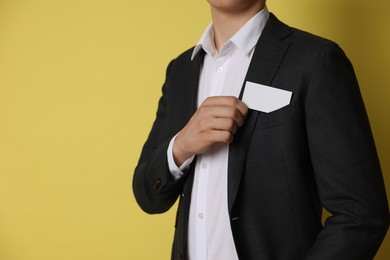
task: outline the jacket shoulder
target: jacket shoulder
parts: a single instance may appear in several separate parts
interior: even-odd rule
[[[299,49],[300,48],[305,51],[311,52],[316,50],[321,49],[325,46],[330,45],[338,45],[331,40],[325,38],[308,32],[288,25],[279,20],[276,16],[271,13],[269,20],[265,29],[264,33],[269,35],[277,41],[283,41],[287,40],[291,44]]]
[[[291,29],[293,33],[291,38],[291,42],[296,45],[301,46],[308,50],[316,50],[321,49],[325,46],[330,45],[336,45],[338,44],[333,41],[325,38],[296,28],[291,28]]]

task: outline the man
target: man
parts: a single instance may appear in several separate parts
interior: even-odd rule
[[[140,207],[149,214],[166,212],[180,196],[171,259],[209,260],[340,259],[372,259],[381,244],[388,227],[389,212],[381,171],[368,121],[352,66],[342,51],[335,43],[289,27],[268,12],[264,0],[209,0],[213,21],[195,47],[185,52],[169,64],[158,109],[156,120],[145,144],[133,180],[133,190]],[[322,224],[321,219],[323,207],[333,214]],[[287,93],[287,100],[279,104],[281,97]],[[251,88],[254,94],[248,94]]]

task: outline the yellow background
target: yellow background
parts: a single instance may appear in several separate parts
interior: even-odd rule
[[[179,53],[195,44],[209,21],[209,8],[205,0],[151,0],[147,1],[121,0],[0,0],[0,260],[129,260],[169,259],[173,231],[174,209],[163,215],[150,216],[142,213],[135,203],[130,186],[134,167],[153,120],[167,63]],[[390,173],[390,116],[389,70],[390,66],[389,2],[384,0],[370,1],[356,0],[302,1],[273,0],[268,3],[269,8],[287,23],[334,40],[340,44],[354,64],[370,118],[388,190]],[[376,259],[390,259],[390,238],[386,238]]]

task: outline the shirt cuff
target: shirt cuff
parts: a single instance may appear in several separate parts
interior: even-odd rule
[[[167,152],[168,165],[169,167],[170,172],[176,181],[177,180],[183,175],[183,173],[189,166],[192,162],[195,156],[193,156],[186,160],[181,166],[177,166],[174,160],[173,155],[173,145],[177,135],[175,135],[171,140],[168,147]]]

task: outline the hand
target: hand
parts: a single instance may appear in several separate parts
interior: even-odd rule
[[[241,101],[235,97],[231,96],[219,96],[217,97],[210,97],[205,100],[192,117],[184,128],[178,133],[173,146],[173,156],[176,164],[180,165],[189,158],[194,155],[203,153],[208,150],[211,145],[218,143],[229,143],[233,141],[233,136],[236,132],[238,127],[242,126],[248,111],[247,106]]]

